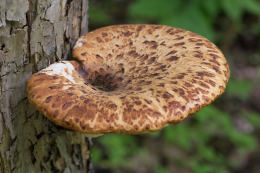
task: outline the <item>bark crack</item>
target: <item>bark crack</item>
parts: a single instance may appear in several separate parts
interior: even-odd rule
[[[66,4],[66,9],[65,16],[68,16],[70,5],[71,4],[73,0],[68,0]]]
[[[31,0],[29,0],[29,9],[26,14],[26,18],[27,28],[28,26],[27,31],[27,38],[28,36],[27,45],[27,56],[29,60],[29,63],[33,64],[32,69],[32,73],[38,72],[37,71],[37,69],[35,60],[31,54],[31,48],[30,44],[31,40],[32,22],[33,15],[34,11],[33,12],[34,6],[33,1]],[[35,4],[37,4],[37,0],[35,2]]]

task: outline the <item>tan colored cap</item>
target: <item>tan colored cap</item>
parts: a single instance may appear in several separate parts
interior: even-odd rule
[[[118,133],[135,134],[158,130],[169,124],[178,123],[199,110],[213,101],[224,92],[230,74],[228,65],[221,51],[212,43],[200,35],[181,29],[159,25],[116,25],[98,29],[89,33],[78,40],[73,50],[73,56],[79,61],[66,61],[55,63],[32,76],[27,83],[28,98],[46,117],[57,124],[70,129],[91,134],[102,133]]]

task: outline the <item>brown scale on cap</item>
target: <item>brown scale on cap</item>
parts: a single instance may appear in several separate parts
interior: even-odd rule
[[[212,43],[203,37],[185,30],[162,25],[117,25],[98,29],[89,33],[78,40],[73,50],[73,55],[80,63],[73,61],[58,62],[35,74],[30,78],[27,84],[28,98],[42,113],[55,123],[64,127],[91,134],[104,133],[118,133],[135,134],[158,130],[169,124],[180,122],[203,107],[209,104],[224,92],[229,76],[229,68],[221,51]]]

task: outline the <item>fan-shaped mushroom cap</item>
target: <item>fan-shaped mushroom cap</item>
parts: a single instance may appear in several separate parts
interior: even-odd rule
[[[120,133],[135,134],[158,130],[169,124],[180,122],[190,114],[194,113],[210,103],[224,92],[229,76],[229,67],[221,51],[212,43],[200,35],[181,29],[158,25],[118,25],[98,29],[89,33],[78,40],[73,50],[73,55],[80,63],[73,61],[65,61],[56,63],[33,75],[27,83],[28,98],[42,113],[55,123],[64,127],[87,133]]]

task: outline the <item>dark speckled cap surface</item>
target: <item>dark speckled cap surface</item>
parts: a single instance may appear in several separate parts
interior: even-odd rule
[[[212,43],[202,36],[182,29],[159,25],[140,25],[118,25],[101,28],[91,32],[79,38],[73,50],[73,56],[78,61],[66,61],[55,63],[33,75],[27,83],[27,88],[29,101],[36,106],[38,110],[55,123],[67,128],[86,133],[116,133],[135,134],[158,130],[169,124],[178,123],[199,110],[213,101],[224,92],[230,74],[228,65],[221,51]]]

